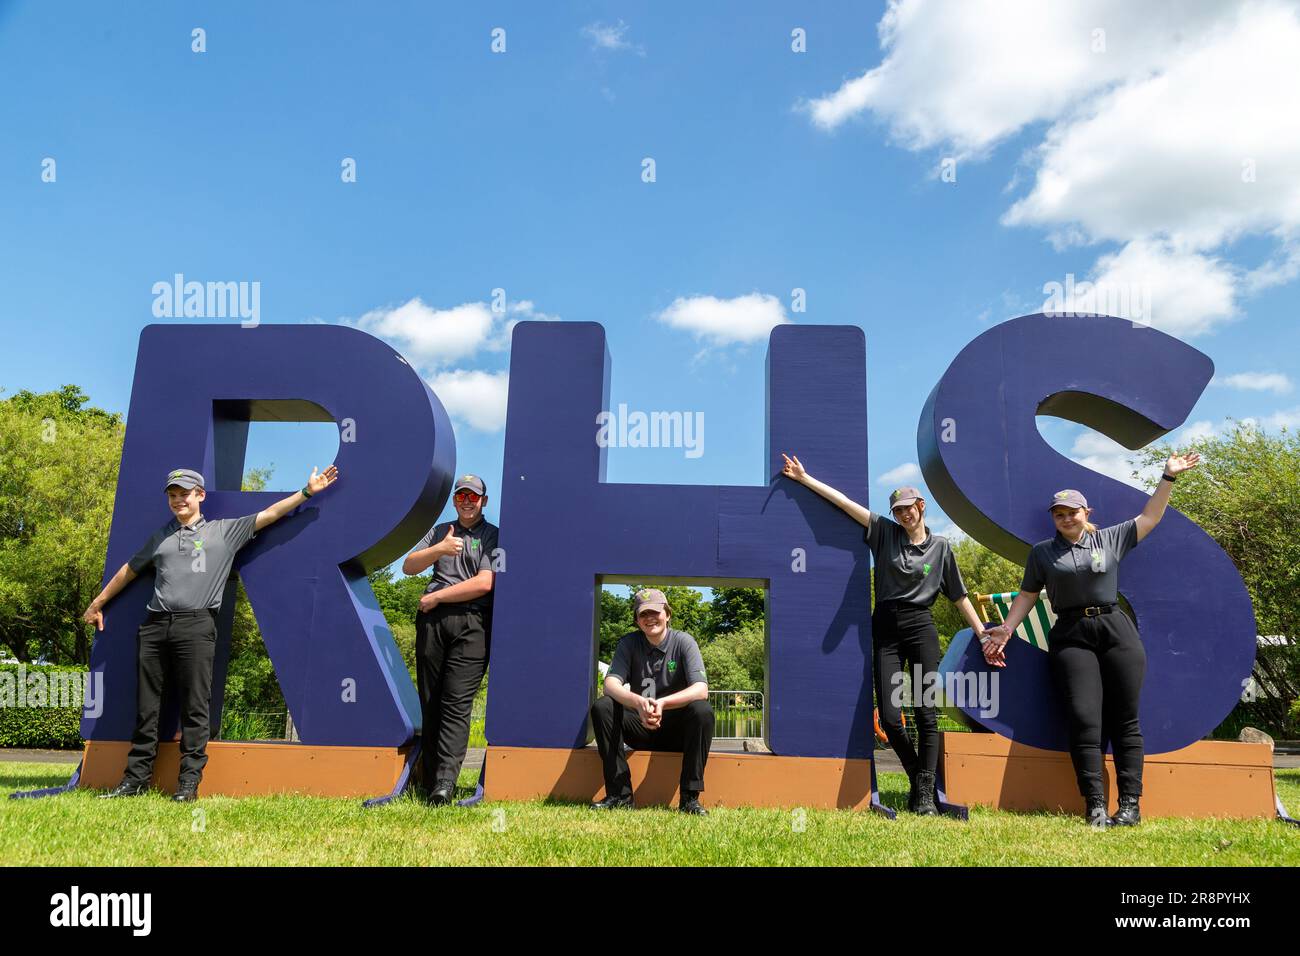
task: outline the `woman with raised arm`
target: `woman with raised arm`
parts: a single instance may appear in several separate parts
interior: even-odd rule
[[[784,455],[783,475],[804,485],[836,505],[865,528],[864,537],[874,557],[875,606],[872,616],[873,670],[880,721],[911,782],[908,810],[925,816],[939,813],[935,800],[935,777],[939,752],[937,688],[943,685],[938,670],[940,658],[938,635],[930,609],[941,589],[979,636],[984,628],[969,600],[948,539],[930,532],[924,521],[926,503],[918,488],[898,488],[890,495],[891,520],[871,511],[808,474],[797,457]],[[913,673],[912,694],[916,710],[919,748],[914,748],[903,726],[900,708],[903,702],[903,677],[908,668]]]
[[[993,666],[1006,667],[1006,643],[1035,603],[1044,586],[1057,618],[1048,635],[1049,666],[1069,723],[1071,756],[1088,821],[1098,826],[1137,825],[1140,821],[1139,799],[1142,791],[1143,741],[1138,718],[1140,693],[1147,657],[1134,623],[1118,605],[1118,566],[1121,559],[1149,534],[1162,519],[1176,477],[1200,463],[1196,452],[1183,456],[1172,454],[1167,460],[1161,480],[1138,517],[1100,530],[1088,520],[1092,511],[1082,493],[1069,489],[1056,492],[1049,506],[1057,531],[1056,537],[1036,544],[1029,554],[1022,583],[1003,624],[987,630],[982,641],[985,660]],[[1117,813],[1108,819],[1103,789],[1101,741],[1105,736],[1112,744],[1119,793]]]

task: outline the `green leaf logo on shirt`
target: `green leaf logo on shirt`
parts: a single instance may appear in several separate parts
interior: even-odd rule
[[[924,574],[927,575],[930,573],[932,567],[928,562],[923,565]]]
[[[669,660],[668,663],[668,668],[670,675],[675,672],[677,664],[676,660]]]
[[[194,542],[195,551],[198,552],[202,550],[203,546],[203,541],[200,539],[195,539]]]

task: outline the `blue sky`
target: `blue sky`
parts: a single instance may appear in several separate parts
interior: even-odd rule
[[[603,322],[613,358],[612,405],[705,413],[705,453],[688,459],[682,449],[612,449],[611,480],[698,483],[762,483],[764,350],[772,322],[855,324],[866,330],[872,507],[916,471],[915,423],[925,397],[957,351],[992,323],[1042,308],[1045,284],[1073,276],[1146,287],[1154,322],[1212,357],[1218,374],[1188,421],[1194,435],[1249,416],[1271,430],[1300,422],[1295,238],[1300,227],[1300,123],[1291,92],[1300,86],[1300,16],[1294,3],[1153,5],[929,4],[541,4],[137,3],[0,2],[0,279],[5,311],[0,383],[7,392],[80,384],[100,407],[126,411],[139,329],[154,319],[152,285],[180,273],[193,280],[259,282],[261,323],[350,322],[385,336],[432,381],[457,422],[458,465],[500,488],[509,321],[523,317]],[[256,431],[247,465],[276,464],[273,486],[290,489],[337,447],[329,426],[270,426]],[[1042,420],[1042,430],[1056,448],[1111,475],[1126,471],[1118,447],[1073,425]],[[792,311],[792,289],[806,290],[806,312]],[[505,315],[491,312],[494,289],[504,289]],[[341,179],[346,158],[356,160],[356,182]],[[806,52],[792,51],[794,29],[805,31]],[[645,158],[655,160],[655,182],[642,181]],[[504,29],[505,52],[492,52],[495,28]],[[955,160],[956,182],[941,176],[943,160]],[[206,51],[194,52],[193,29],[203,28]]]

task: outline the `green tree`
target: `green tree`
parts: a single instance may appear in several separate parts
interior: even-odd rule
[[[74,384],[43,394],[24,390],[0,402],[0,642],[17,660],[88,664],[93,633],[80,618],[101,585],[124,431],[121,416],[88,405],[89,398]]]
[[[601,588],[599,595],[598,659],[607,663],[611,660],[619,640],[625,634],[637,629],[632,616],[630,593],[624,596]]]
[[[762,625],[765,619],[765,589],[760,587],[719,587],[714,589],[711,605],[711,626],[715,635],[738,631],[758,625]]]
[[[1293,701],[1300,697],[1300,540],[1295,533],[1295,518],[1300,506],[1300,435],[1285,428],[1273,436],[1246,423],[1235,423],[1230,432],[1201,439],[1191,447],[1201,455],[1201,466],[1180,476],[1171,493],[1171,505],[1195,522],[1225,550],[1241,574],[1251,598],[1259,634],[1284,636],[1287,643],[1258,648],[1253,675],[1267,694],[1238,705],[1238,719],[1248,715],[1275,734],[1289,735],[1300,730],[1289,713]],[[1138,466],[1162,464],[1173,448],[1158,444],[1142,451],[1137,459]]]
[[[222,718],[240,714],[282,712],[287,708],[262,636],[242,582],[237,584]],[[274,472],[274,463],[267,467],[248,470],[241,481],[241,490],[255,492],[265,490]]]

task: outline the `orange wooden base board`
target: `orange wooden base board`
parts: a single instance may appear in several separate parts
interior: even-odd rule
[[[207,746],[208,761],[200,787],[200,795],[246,796],[285,793],[340,797],[371,797],[389,794],[397,782],[409,749],[350,746],[322,746],[269,742],[258,743],[211,741]],[[131,743],[123,741],[88,741],[78,786],[92,788],[111,788],[121,781]],[[153,786],[168,792],[175,790],[179,768],[179,744],[174,742],[161,742],[154,767]]]
[[[1255,818],[1275,816],[1275,793],[1271,751],[1268,745],[1222,741],[1199,741],[1184,749],[1145,757],[1141,806],[1142,816]],[[946,792],[949,802],[1014,810],[1055,810],[1082,813],[1083,808],[1069,754],[1039,749],[1015,743],[1002,735],[983,733],[944,733],[942,754]],[[1110,810],[1116,810],[1117,792],[1113,760],[1108,754],[1104,759],[1105,784]]]
[[[706,789],[699,798],[704,805],[771,807],[864,808],[870,803],[871,761],[864,759],[813,758],[711,752],[705,772]],[[589,801],[605,795],[601,762],[594,747],[579,750],[490,746],[486,755],[485,799],[523,801],[548,798]],[[682,755],[637,751],[628,756],[637,806],[676,804]]]

